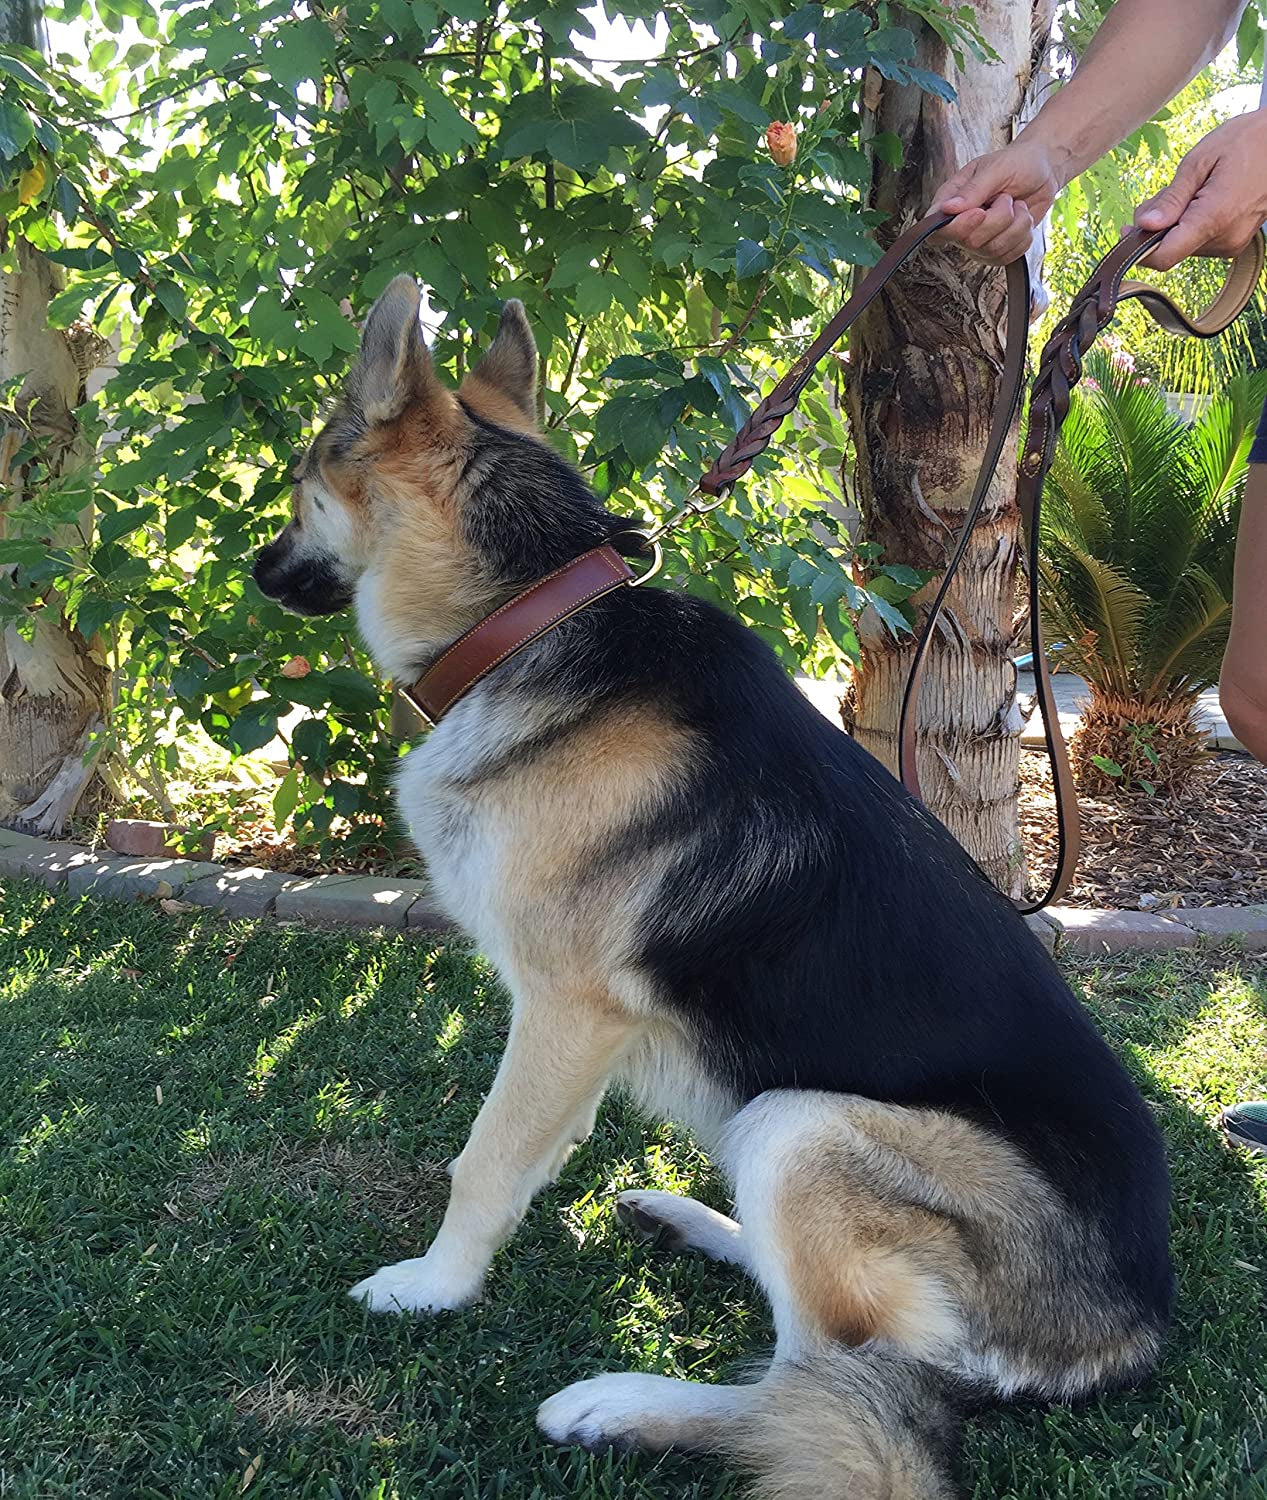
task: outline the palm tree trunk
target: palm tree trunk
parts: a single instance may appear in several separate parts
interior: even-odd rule
[[[881,543],[884,562],[905,563],[939,574],[964,515],[985,443],[1002,363],[1003,275],[948,248],[928,246],[867,313],[852,334],[848,404],[857,453],[855,485],[867,539]],[[1020,723],[1011,658],[1017,631],[1016,574],[1020,519],[1014,503],[1015,444],[1006,454],[947,604],[944,629],[930,651],[920,712],[920,773],[928,804],[1004,891],[1018,895],[1024,879],[1017,813]],[[1047,47],[1055,0],[989,0],[975,7],[977,23],[1001,60],[956,68],[940,38],[913,18],[921,65],[951,79],[959,95],[955,104],[869,76],[863,95],[870,130],[895,134],[903,145],[903,164],[892,168],[876,157],[870,203],[888,216],[884,232],[890,239],[924,213],[937,185],[963,161],[1007,143],[1032,100]],[[896,728],[912,647],[909,638],[896,643],[877,620],[864,615],[859,632],[863,653],[853,692],[852,727],[859,741],[892,768],[896,764]],[[917,605],[930,601],[936,578],[917,597]]]
[[[62,832],[92,774],[84,762],[94,727],[101,724],[107,675],[92,658],[87,643],[50,609],[37,616],[29,640],[11,626],[0,629],[0,821],[17,821],[44,833]],[[12,458],[28,436],[36,439],[55,466],[85,462],[73,409],[82,401],[86,368],[99,344],[94,335],[72,338],[47,326],[48,303],[60,284],[54,266],[21,239],[17,245],[17,269],[0,277],[0,382],[26,377],[15,407],[23,419],[0,425],[0,538],[5,534],[6,520],[23,501],[24,476],[12,467]],[[35,48],[39,42],[38,7],[30,0],[0,0],[0,41]]]

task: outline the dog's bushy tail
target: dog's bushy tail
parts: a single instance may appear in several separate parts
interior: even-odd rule
[[[952,1500],[957,1492],[950,1471],[962,1420],[963,1394],[954,1381],[929,1366],[873,1344],[856,1349],[843,1348],[807,1361],[776,1364],[753,1392],[753,1403],[727,1435],[726,1446],[733,1458],[756,1476],[752,1500]]]

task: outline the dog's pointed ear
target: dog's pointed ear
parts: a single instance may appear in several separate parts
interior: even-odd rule
[[[497,332],[491,344],[471,374],[508,399],[526,416],[535,420],[537,413],[538,354],[534,336],[522,302],[512,298],[504,304]]]
[[[438,383],[419,321],[421,294],[415,281],[406,274],[395,277],[370,310],[363,329],[360,353],[349,379],[349,392],[370,427],[394,421],[413,403],[425,399]]]

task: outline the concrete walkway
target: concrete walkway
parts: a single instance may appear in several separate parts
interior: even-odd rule
[[[1079,726],[1080,705],[1088,693],[1085,681],[1072,673],[1057,672],[1052,679],[1062,731],[1067,742]],[[1207,728],[1211,744],[1218,749],[1240,751],[1244,748],[1232,732],[1219,706],[1217,687],[1204,691],[1198,700],[1198,716]],[[845,685],[836,678],[816,679],[798,676],[797,685],[816,707],[835,724],[840,724],[838,702]],[[1022,733],[1021,743],[1026,746],[1043,746],[1041,718],[1035,710],[1030,716]],[[1023,671],[1018,674],[1018,692],[1024,707],[1034,702],[1035,686],[1032,671]]]
[[[1063,733],[1067,741],[1078,727],[1080,716],[1080,706],[1087,694],[1087,686],[1084,680],[1072,673],[1060,672],[1053,676],[1052,682]],[[1224,750],[1243,751],[1244,747],[1235,737],[1220,708],[1217,688],[1211,687],[1200,695],[1197,706],[1198,721],[1205,725],[1211,746]],[[1040,717],[1035,711],[1022,734],[1022,744],[1042,746],[1043,737]],[[1018,690],[1023,702],[1032,701],[1035,691],[1033,672],[1024,671],[1018,674]]]

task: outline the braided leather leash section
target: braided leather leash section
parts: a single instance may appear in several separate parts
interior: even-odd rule
[[[1224,331],[1245,308],[1257,285],[1264,266],[1264,240],[1260,233],[1232,263],[1221,292],[1203,313],[1192,318],[1155,285],[1125,280],[1125,273],[1157,245],[1164,235],[1130,231],[1098,265],[1045,345],[1033,387],[1026,443],[1018,469],[1017,502],[1021,515],[1029,580],[1029,630],[1038,703],[1052,767],[1058,829],[1058,861],[1044,896],[1022,911],[1034,912],[1058,899],[1069,886],[1081,847],[1077,799],[1054,699],[1042,635],[1040,600],[1040,513],[1043,482],[1087,352],[1123,300],[1139,299],[1159,325],[1174,333],[1207,338]],[[1007,324],[1003,366],[985,456],[964,522],[920,634],[906,686],[899,725],[899,771],[906,789],[921,797],[916,760],[917,709],[927,655],[944,604],[994,477],[1021,396],[1028,324],[1029,286],[1027,265],[1021,259],[1008,266]],[[948,214],[922,219],[898,237],[805,352],[762,402],[699,483],[699,490],[717,500],[728,494],[768,447],[819,363],[919,246],[949,222]]]
[[[1041,508],[1044,480],[1053,460],[1058,435],[1069,410],[1073,389],[1081,378],[1084,357],[1124,300],[1139,299],[1158,324],[1171,333],[1208,339],[1224,331],[1246,307],[1258,284],[1264,266],[1265,246],[1261,232],[1232,263],[1221,291],[1204,312],[1192,318],[1156,286],[1124,279],[1127,271],[1150,253],[1166,234],[1130,230],[1096,267],[1052,333],[1042,353],[1032,389],[1028,427],[1018,471],[1017,502],[1022,519],[1029,584],[1029,630],[1037,696],[1052,772],[1057,814],[1057,859],[1047,891],[1029,910],[1037,910],[1060,899],[1071,883],[1080,852],[1080,826],[1076,791],[1057,712],[1044,645],[1040,606]]]
[[[732,442],[722,452],[698,486],[706,494],[716,497],[729,493],[769,445],[784,419],[795,407],[801,393],[820,362],[922,243],[950,222],[949,214],[925,217],[901,234],[859,283],[852,296],[843,305],[764,400],[760,402]]]
[[[700,484],[701,489],[714,496],[729,492],[751,467],[754,461],[766,450],[784,419],[797,405],[799,392],[788,393],[776,400],[776,391],[758,404],[736,438],[724,449]]]

